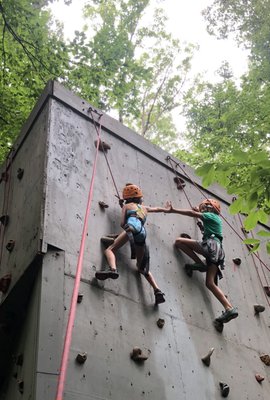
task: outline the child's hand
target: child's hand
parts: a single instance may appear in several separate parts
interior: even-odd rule
[[[191,210],[198,212],[199,212],[199,208],[196,206],[191,208],[193,209]]]
[[[167,212],[172,212],[173,211],[173,207],[171,201],[167,201],[165,204],[165,208],[167,209]]]

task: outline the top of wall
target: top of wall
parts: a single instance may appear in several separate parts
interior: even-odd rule
[[[92,121],[92,117],[89,108],[94,108],[89,103],[74,94],[56,81],[49,81],[32,111],[29,117],[23,126],[20,134],[13,147],[13,156],[14,158],[22,145],[36,119],[50,98],[54,98],[85,118]],[[118,138],[151,158],[156,162],[171,170],[172,169],[167,159],[169,154],[143,137],[122,124],[115,119],[103,113],[102,118],[102,127],[112,135]],[[200,178],[194,174],[194,170],[171,155],[169,156],[179,165],[177,174],[186,180],[197,184],[202,188]],[[232,197],[227,194],[220,186],[214,184],[203,191],[209,193],[209,196],[214,196],[230,205]],[[95,108],[100,114],[102,111]],[[94,118],[98,115],[94,114]]]

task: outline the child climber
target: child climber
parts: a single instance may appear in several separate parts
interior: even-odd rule
[[[125,244],[130,241],[133,254],[132,258],[136,258],[137,263],[137,267],[140,273],[143,274],[154,290],[155,302],[157,305],[166,301],[164,295],[158,286],[152,274],[149,270],[149,253],[146,244],[146,233],[145,224],[147,213],[154,212],[170,212],[170,207],[165,208],[157,207],[149,207],[142,204],[143,200],[143,194],[141,189],[137,186],[129,183],[123,188],[123,198],[125,202],[122,208],[121,226],[124,230],[105,251],[105,255],[109,266],[104,270],[98,271],[95,275],[98,280],[104,280],[109,278],[113,279],[117,279],[119,276],[116,266],[116,261],[115,252]]]
[[[217,277],[222,278],[222,274],[220,268],[224,270],[224,260],[225,256],[222,244],[223,237],[222,232],[222,222],[220,216],[219,217],[221,207],[219,201],[212,199],[206,199],[196,208],[190,210],[182,209],[177,209],[171,206],[171,212],[200,219],[202,222],[203,237],[201,242],[195,240],[182,237],[178,237],[175,241],[175,246],[195,261],[195,264],[186,264],[185,267],[186,273],[191,277],[194,270],[206,271],[206,286],[220,302],[223,306],[225,310],[222,315],[215,319],[218,323],[226,323],[238,316],[237,308],[233,307],[217,284]],[[206,265],[201,259],[197,254],[203,255],[206,259]]]

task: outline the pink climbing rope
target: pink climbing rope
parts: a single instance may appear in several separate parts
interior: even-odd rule
[[[68,362],[68,358],[69,354],[72,336],[73,327],[75,319],[75,314],[81,276],[83,259],[88,226],[88,221],[90,213],[93,194],[94,182],[96,173],[98,154],[100,141],[101,123],[99,123],[98,135],[98,139],[97,143],[92,175],[91,180],[88,197],[83,229],[77,266],[75,280],[71,302],[64,344],[58,380],[57,391],[55,400],[63,400],[63,394]]]

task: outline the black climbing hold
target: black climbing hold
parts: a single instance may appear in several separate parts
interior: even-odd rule
[[[23,177],[24,173],[24,169],[20,168],[17,170],[17,177],[20,181]]]
[[[257,304],[255,305],[254,306],[255,315],[256,315],[264,311],[265,311],[265,306]]]
[[[78,353],[77,357],[76,358],[77,363],[82,364],[84,364],[87,359],[87,353],[83,352],[84,353]]]
[[[224,325],[223,323],[215,320],[214,319],[213,324],[214,326],[217,331],[221,333],[223,331]]]
[[[220,389],[222,397],[227,397],[229,393],[230,389],[228,385],[226,383],[220,382],[219,381]]]
[[[184,180],[182,178],[178,177],[174,177],[174,182],[176,183],[177,187],[178,190],[182,190],[184,188],[186,184]]]
[[[241,265],[241,261],[242,262],[240,258],[234,258],[233,260],[234,264],[239,265],[237,266]]]
[[[98,150],[104,152],[106,152],[111,149],[111,146],[104,141],[100,141],[99,143],[99,147],[98,144],[98,142],[96,139],[95,144],[96,149],[98,145],[98,149]]]
[[[180,237],[185,238],[191,239],[191,236],[189,234],[185,233],[181,233],[180,236]]]
[[[104,209],[109,207],[110,206],[103,201],[99,201],[99,205],[101,209]]]
[[[261,361],[265,363],[265,365],[270,366],[270,356],[268,354],[264,354],[260,356]]]
[[[1,222],[3,226],[7,226],[9,222],[9,216],[7,215],[2,215],[0,218],[0,222]]]
[[[159,318],[157,322],[157,325],[160,329],[164,327],[163,326],[165,325],[165,320],[161,318]]]
[[[4,294],[6,294],[9,288],[11,281],[12,275],[9,273],[5,275],[1,278],[0,279],[0,291]]]
[[[16,359],[16,365],[18,366],[22,366],[23,364],[24,358],[22,353],[18,355]]]
[[[15,246],[15,241],[13,240],[9,240],[6,246],[6,249],[10,252],[12,252]]]
[[[81,293],[79,293],[77,299],[77,303],[81,303],[83,299],[83,294]]]
[[[21,394],[23,394],[24,390],[24,381],[23,380],[19,380],[18,383],[18,389]]]
[[[139,362],[143,362],[147,360],[148,358],[148,356],[142,353],[142,350],[138,347],[134,347],[131,353],[130,352],[130,356],[134,361]]]

